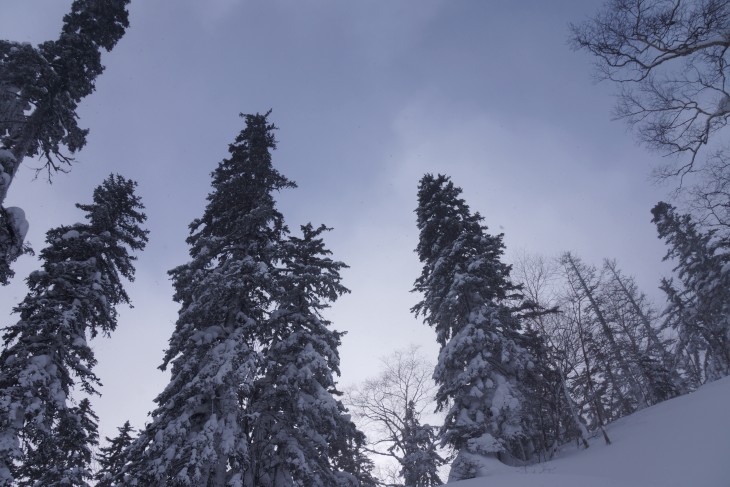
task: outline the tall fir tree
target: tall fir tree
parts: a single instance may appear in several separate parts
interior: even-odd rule
[[[202,218],[194,220],[189,227],[190,262],[170,271],[175,289],[174,299],[182,306],[161,367],[171,371],[170,383],[155,400],[157,407],[152,413],[152,422],[142,431],[129,450],[129,461],[120,480],[124,485],[153,485],[215,487],[243,485],[243,473],[250,465],[245,412],[250,402],[260,360],[260,333],[265,329],[273,298],[279,291],[275,274],[280,240],[288,233],[282,215],[275,207],[274,192],[296,186],[272,167],[271,151],[275,148],[274,125],[268,122],[267,114],[245,115],[246,126],[229,147],[229,154],[212,173],[213,188]]]
[[[96,78],[105,70],[101,60],[101,50],[110,51],[123,36],[128,25],[127,0],[74,0],[69,13],[64,16],[62,30],[58,39],[45,42],[35,47],[25,43],[0,40],[0,283],[5,284],[12,275],[11,263],[27,250],[23,244],[27,224],[20,209],[2,207],[13,178],[25,157],[41,156],[45,161],[45,167],[49,176],[72,161],[70,154],[64,154],[64,148],[73,154],[85,146],[88,130],[79,127],[77,109],[80,101],[94,91]]]
[[[100,448],[97,456],[98,468],[93,476],[96,481],[96,487],[112,487],[114,476],[123,469],[126,459],[126,449],[130,446],[134,439],[133,435],[134,431],[129,421],[126,421],[122,426],[118,428],[118,435],[113,438],[105,438],[107,445]]]
[[[443,485],[438,472],[439,468],[447,462],[438,451],[437,438],[435,432],[435,428],[427,424],[421,424],[415,403],[411,400],[406,407],[402,440],[403,457],[399,459],[401,466],[401,475],[404,480],[405,487],[435,487]]]
[[[115,481],[124,485],[206,486],[251,486],[336,485],[341,477],[338,464],[347,450],[340,447],[358,439],[358,433],[338,399],[333,375],[338,373],[340,333],[330,330],[319,312],[347,290],[340,283],[339,271],[345,264],[331,260],[320,236],[325,228],[303,227],[303,238],[291,237],[280,212],[275,207],[274,192],[296,186],[272,167],[271,151],[275,149],[274,125],[268,122],[268,114],[245,115],[246,126],[229,148],[229,155],[213,173],[213,187],[203,217],[192,222],[189,239],[191,261],[171,271],[176,299],[182,307],[161,368],[171,367],[171,381],[157,399],[152,421],[127,450],[127,463]]]
[[[672,259],[676,262],[675,271],[681,284],[679,288],[670,280],[664,280],[662,286],[669,298],[669,305],[666,312],[677,326],[679,335],[677,353],[682,354],[687,353],[698,358],[702,356],[704,381],[712,381],[730,375],[730,238],[712,231],[702,232],[689,215],[680,215],[673,206],[660,201],[652,210],[653,220],[656,225],[660,238],[666,242],[668,249],[665,260]]]
[[[25,460],[21,468],[17,483],[18,487],[37,487],[41,486],[56,487],[90,487],[93,476],[92,470],[93,450],[98,444],[98,418],[92,409],[88,397],[80,401],[78,406],[72,406],[58,413],[57,425],[52,434],[44,436],[42,442],[37,445],[28,445]]]
[[[316,228],[309,224],[302,227],[302,237],[290,237],[282,243],[280,263],[276,272],[279,290],[276,296],[276,305],[267,324],[266,334],[260,337],[262,342],[260,376],[255,384],[248,415],[251,419],[249,428],[251,460],[243,485],[253,487],[269,487],[308,486],[337,487],[337,474],[331,458],[337,454],[330,445],[342,442],[354,428],[338,396],[334,375],[340,373],[338,348],[342,334],[328,328],[330,323],[321,316],[322,310],[348,290],[340,284],[340,271],[345,265],[330,258],[321,236],[328,229],[323,226]]]
[[[136,183],[114,174],[94,190],[92,203],[76,206],[86,213],[87,222],[52,229],[47,234],[47,247],[39,254],[43,262],[42,270],[31,273],[27,280],[30,293],[13,311],[21,317],[17,323],[4,330],[4,349],[0,356],[0,485],[5,486],[40,480],[26,476],[26,472],[39,472],[30,464],[29,451],[34,458],[53,458],[53,449],[85,448],[78,441],[95,442],[96,432],[89,425],[94,418],[93,412],[81,402],[77,408],[69,405],[71,389],[78,387],[84,394],[95,394],[99,381],[93,371],[96,360],[87,340],[101,333],[108,336],[117,326],[117,305],[130,303],[121,279],[134,280],[134,252],[146,246],[148,232],[140,227],[146,218],[139,197],[134,194]],[[56,468],[65,468],[62,461],[58,461]],[[69,465],[66,473],[78,467]]]
[[[526,434],[523,428],[523,393],[518,382],[530,360],[519,333],[520,323],[511,301],[520,291],[509,279],[510,266],[500,261],[504,248],[503,235],[489,235],[479,213],[472,214],[468,206],[460,196],[461,189],[454,186],[447,176],[426,174],[421,180],[418,193],[417,221],[420,237],[417,253],[424,266],[421,276],[416,280],[414,290],[422,293],[423,299],[411,309],[417,315],[422,315],[426,323],[434,328],[441,348],[434,376],[438,389],[436,397],[439,410],[446,410],[445,420],[440,432],[441,441],[459,452],[452,468],[451,480],[474,476],[480,456],[490,455],[523,457],[522,442]]]

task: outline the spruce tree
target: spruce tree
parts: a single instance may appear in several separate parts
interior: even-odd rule
[[[91,408],[90,399],[84,398],[78,405],[59,412],[57,425],[51,434],[45,436],[37,446],[28,445],[25,461],[21,468],[17,485],[21,487],[36,487],[40,486],[55,487],[91,487],[89,481],[93,478],[92,469],[93,450],[98,444],[98,418]]]
[[[267,121],[268,114],[245,115],[246,126],[229,148],[230,155],[213,171],[213,185],[203,217],[192,222],[189,240],[191,261],[170,271],[181,310],[161,368],[171,368],[171,382],[156,399],[158,406],[152,413],[153,420],[125,452],[127,463],[114,481],[124,485],[284,487],[316,485],[337,486],[340,476],[338,460],[345,446],[360,436],[337,396],[334,374],[338,374],[340,333],[331,330],[320,312],[347,290],[339,283],[343,263],[331,260],[321,237],[326,227],[303,226],[303,237],[291,237],[275,204],[274,192],[296,186],[272,167],[271,151],[275,150],[274,125]]]
[[[436,397],[439,410],[446,410],[445,422],[440,431],[440,440],[458,451],[450,479],[457,479],[476,475],[476,470],[466,465],[484,455],[503,454],[524,457],[522,441],[526,433],[523,429],[523,393],[517,381],[530,360],[527,351],[521,344],[519,320],[511,301],[520,290],[509,280],[510,266],[500,261],[504,248],[503,235],[489,235],[479,213],[472,214],[468,206],[460,196],[461,191],[445,176],[427,174],[420,182],[418,194],[417,222],[420,235],[417,253],[424,266],[421,276],[416,280],[414,290],[422,293],[423,299],[411,309],[417,315],[422,315],[426,323],[434,328],[441,348],[434,376],[438,389]]]
[[[39,479],[17,479],[17,471],[28,472],[29,462],[26,452],[33,452],[34,457],[53,457],[46,449],[66,449],[83,437],[78,428],[88,432],[88,442],[93,436],[84,416],[93,419],[93,413],[82,406],[83,400],[76,409],[70,405],[70,392],[76,387],[86,394],[97,393],[98,379],[93,371],[96,360],[87,340],[99,334],[109,335],[117,326],[117,305],[130,303],[121,278],[134,279],[134,257],[131,252],[145,248],[148,232],[140,227],[146,218],[140,200],[134,193],[135,182],[112,174],[94,191],[92,204],[76,205],[86,213],[87,222],[52,229],[47,234],[47,246],[40,254],[43,265],[41,270],[31,273],[27,280],[29,293],[14,311],[21,319],[4,330],[4,349],[0,355],[0,486]],[[77,439],[66,438],[67,433]]]
[[[406,487],[434,487],[443,485],[438,473],[438,469],[447,462],[438,452],[435,428],[429,425],[420,423],[420,419],[414,402],[410,401],[406,408],[402,441],[403,457],[399,460],[401,464],[401,473]]]
[[[328,229],[323,226],[316,228],[309,224],[301,227],[302,237],[290,237],[281,244],[281,259],[276,273],[279,290],[276,296],[276,306],[269,319],[262,340],[260,377],[256,382],[250,408],[251,463],[246,472],[244,486],[337,486],[336,470],[331,461],[333,454],[330,445],[339,442],[338,437],[347,435],[353,427],[343,405],[335,396],[339,395],[333,375],[339,374],[339,355],[337,350],[342,334],[328,328],[330,323],[321,316],[322,310],[348,290],[340,284],[340,271],[345,265],[330,258],[321,236]]]
[[[96,487],[112,487],[114,475],[121,471],[126,461],[125,451],[133,441],[133,429],[127,420],[122,426],[118,428],[118,435],[113,438],[105,438],[107,445],[100,448],[97,456],[97,460],[99,467],[93,476],[96,481]]]
[[[85,146],[88,130],[79,127],[77,109],[82,99],[94,91],[96,78],[105,70],[101,60],[101,50],[110,51],[123,36],[128,25],[127,0],[74,0],[69,13],[64,16],[61,34],[56,40],[45,42],[36,47],[26,43],[0,40],[0,283],[5,284],[13,274],[10,265],[21,254],[27,250],[23,244],[26,224],[21,210],[2,207],[11,183],[24,158],[38,156],[45,159],[45,168],[50,176],[53,172],[64,169],[72,160],[69,154],[64,154],[64,147],[71,154]]]
[[[660,237],[669,246],[665,260],[674,258],[676,265],[674,269],[681,285],[678,289],[671,280],[665,280],[662,286],[669,298],[667,313],[679,327],[678,353],[688,352],[696,357],[703,356],[703,371],[705,381],[712,381],[730,375],[730,238],[719,235],[712,230],[705,232],[701,231],[689,215],[680,215],[672,205],[660,202],[651,211]]]
[[[229,157],[223,160],[213,172],[213,189],[202,217],[191,222],[189,239],[191,261],[170,271],[175,289],[174,299],[182,306],[161,367],[171,371],[170,383],[155,400],[157,407],[151,414],[152,420],[129,449],[128,464],[120,481],[125,485],[212,486],[243,485],[243,473],[249,467],[249,457],[246,409],[250,404],[260,364],[261,332],[266,329],[273,298],[279,291],[276,273],[279,244],[287,233],[281,213],[275,207],[274,192],[295,186],[272,166],[271,151],[275,148],[274,125],[268,122],[267,114],[245,115],[246,126],[229,147]]]

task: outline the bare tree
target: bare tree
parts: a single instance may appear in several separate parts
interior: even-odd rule
[[[575,331],[564,312],[559,312],[558,282],[560,277],[557,262],[553,259],[547,259],[540,255],[531,255],[522,252],[513,264],[513,277],[521,284],[524,295],[540,309],[548,312],[536,313],[526,318],[527,330],[535,330],[543,340],[546,346],[546,361],[551,371],[538,370],[543,376],[548,372],[555,376],[557,387],[553,387],[550,394],[546,394],[534,406],[545,408],[548,414],[543,415],[551,419],[552,425],[544,424],[539,428],[545,445],[551,444],[553,448],[545,448],[548,453],[546,460],[551,457],[559,443],[574,439],[585,448],[590,447],[587,439],[589,435],[574,400],[569,394],[568,374],[574,373],[578,363]]]
[[[394,459],[400,467],[400,476],[408,486],[442,485],[438,477],[431,482],[419,475],[415,470],[422,470],[425,462],[432,461],[438,466],[444,463],[443,458],[433,450],[435,457],[426,458],[421,454],[435,446],[435,434],[431,439],[425,438],[425,442],[432,445],[424,444],[424,435],[434,428],[428,425],[421,425],[419,419],[428,410],[435,408],[434,396],[435,385],[431,377],[435,365],[427,361],[415,345],[405,349],[399,350],[381,359],[381,370],[378,376],[368,380],[347,392],[345,402],[362,429],[370,433],[369,446],[367,450],[372,454]],[[388,475],[385,485],[396,485],[393,468],[387,469]],[[420,456],[422,461],[415,465],[413,461],[414,455]]]
[[[728,178],[728,147],[720,143],[719,133],[727,126],[730,115],[730,88],[727,84],[730,40],[730,0],[608,0],[601,11],[589,21],[571,27],[571,42],[576,49],[583,49],[595,56],[597,77],[618,83],[620,87],[616,115],[630,124],[644,144],[664,155],[678,155],[673,162],[663,165],[656,173],[660,179],[680,177],[680,188],[683,180],[689,173],[701,172],[698,185],[689,192],[695,196],[693,201],[702,208],[704,215],[713,216],[711,209],[725,209],[722,222],[729,226],[727,192],[715,193],[713,173],[719,170],[723,178]],[[704,151],[709,157],[698,157]]]

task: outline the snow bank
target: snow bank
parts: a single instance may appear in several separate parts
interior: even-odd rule
[[[730,377],[706,385],[692,394],[671,400],[639,412],[613,423],[607,430],[613,444],[607,447],[601,440],[594,440],[588,450],[567,449],[553,461],[524,468],[515,468],[504,465],[495,460],[486,466],[489,473],[486,477],[451,483],[453,487],[690,487],[730,487]]]

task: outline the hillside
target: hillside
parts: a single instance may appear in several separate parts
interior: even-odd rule
[[[449,484],[454,487],[724,487],[730,486],[730,376],[702,387],[694,393],[674,399],[644,410],[615,422],[607,430],[613,444],[607,447],[599,438],[594,439],[589,450],[567,449],[553,461],[525,468],[511,468],[495,461],[490,476]]]

